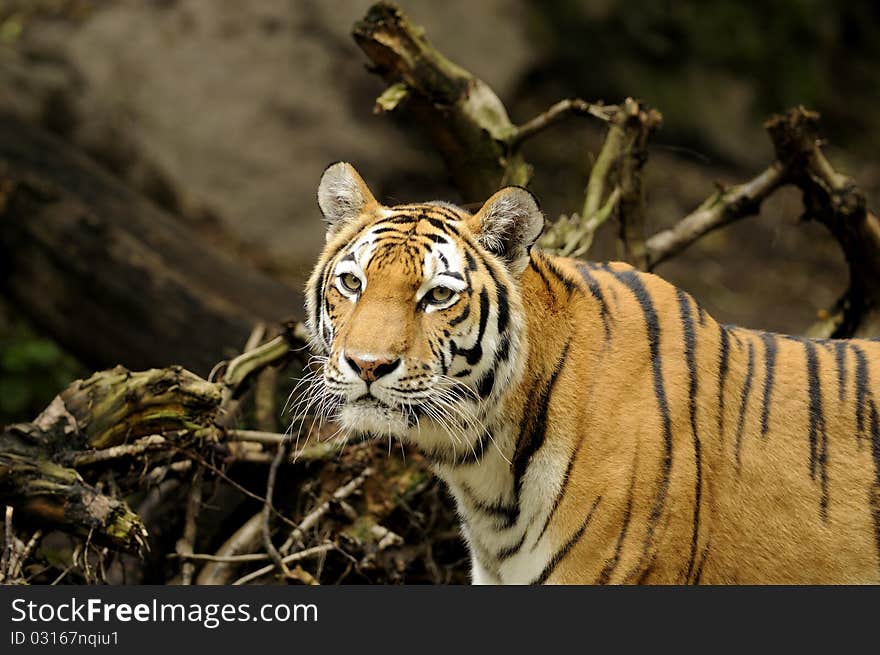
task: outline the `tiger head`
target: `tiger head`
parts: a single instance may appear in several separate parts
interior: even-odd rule
[[[325,171],[319,185],[318,202],[327,224],[327,243],[306,286],[307,324],[313,349],[323,365],[310,398],[348,434],[400,438],[436,455],[466,456],[484,436],[486,422],[521,372],[525,356],[525,322],[518,281],[529,260],[529,250],[543,228],[543,216],[532,194],[517,186],[499,190],[474,214],[442,201],[389,207],[379,204],[355,169],[347,163],[335,163]]]

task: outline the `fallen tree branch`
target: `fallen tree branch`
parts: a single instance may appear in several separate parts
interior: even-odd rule
[[[0,114],[0,291],[42,331],[50,335],[87,365],[101,369],[121,363],[134,370],[177,364],[204,375],[224,353],[236,352],[256,322],[277,323],[302,310],[302,295],[209,245],[183,223],[152,205],[70,146],[33,127]]]
[[[756,215],[760,210],[762,202],[786,182],[786,168],[780,162],[774,162],[758,176],[748,182],[725,189],[721,189],[705,201],[693,212],[676,223],[673,227],[655,234],[646,241],[647,268],[651,270],[661,263],[680,253],[700,238],[712,231],[748,216]]]
[[[94,533],[96,540],[110,544],[122,551],[140,554],[147,550],[146,531],[139,517],[123,502],[102,494],[85,482],[75,470],[63,467],[45,459],[36,458],[31,455],[0,451],[0,501],[18,509],[31,520],[83,536]]]

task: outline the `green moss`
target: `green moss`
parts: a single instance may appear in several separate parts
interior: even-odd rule
[[[57,393],[86,371],[77,361],[67,354],[54,342],[37,334],[20,319],[2,316],[4,308],[0,308],[0,424],[29,421],[39,414]]]

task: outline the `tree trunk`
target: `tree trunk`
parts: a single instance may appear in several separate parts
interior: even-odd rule
[[[7,117],[0,116],[0,291],[39,328],[48,333],[91,368],[105,368],[120,364],[136,370],[178,364],[203,375],[220,359],[240,351],[255,322],[275,322],[301,314],[301,294],[213,248],[181,222],[150,204],[87,158],[47,134]]]

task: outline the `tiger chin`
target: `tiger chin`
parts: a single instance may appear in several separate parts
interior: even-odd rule
[[[720,325],[685,292],[623,263],[594,264],[551,256],[533,247],[545,222],[533,195],[517,186],[500,189],[474,215],[443,201],[383,207],[351,165],[337,162],[324,172],[317,197],[327,224],[327,244],[306,286],[307,322],[313,348],[324,363],[317,390],[322,407],[349,434],[401,440],[421,449],[454,496],[471,556],[474,584],[570,583],[726,584],[875,583],[880,581],[880,345],[877,340],[813,340]]]

